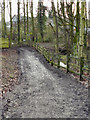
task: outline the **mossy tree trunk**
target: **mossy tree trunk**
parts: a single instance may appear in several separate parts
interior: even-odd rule
[[[27,6],[26,4],[27,12],[27,36],[29,32],[29,24],[28,13],[28,0],[27,1]]]
[[[79,42],[80,28],[80,11],[79,13],[80,9],[79,4],[80,4],[77,0],[76,13],[76,37],[75,41],[76,45],[76,51],[75,51],[77,55],[78,50]]]
[[[26,40],[26,24],[25,11],[25,1],[23,0],[23,5],[24,17],[24,37]]]
[[[3,24],[3,7],[1,5],[1,17],[2,29],[2,36],[3,38],[3,33],[4,29]]]
[[[87,32],[88,27],[87,16],[87,9],[88,11],[86,4],[85,7],[85,25],[86,31],[85,32],[85,36],[84,47],[86,51],[87,47],[87,43],[88,35],[88,30]]]
[[[34,22],[33,9],[33,1],[31,1],[31,16],[32,28],[32,32],[33,40],[35,43],[35,31],[34,26]]]
[[[4,1],[3,3],[4,7],[4,29],[5,35],[4,38],[6,35],[6,27],[5,16],[5,0]]]
[[[62,0],[64,1],[59,4],[61,4],[61,8],[62,18],[63,25],[62,23],[64,30],[64,40],[66,40],[65,46],[68,51],[69,42],[69,39],[67,38],[69,38],[67,34],[67,27],[65,21],[66,23],[66,19],[65,8],[65,4],[64,0]],[[61,17],[60,14],[59,17]]]
[[[74,51],[72,50],[73,48],[72,49],[73,43],[73,20],[74,22],[72,9],[73,2],[71,2],[70,8],[70,12],[68,13],[70,13],[69,17],[70,25],[70,44],[71,44],[70,48],[70,52],[73,54]]]
[[[52,0],[52,7],[53,15],[53,19],[55,26],[56,34],[55,47],[55,51],[57,54],[59,50],[59,46],[58,35],[58,21],[57,14],[55,8],[54,2]]]
[[[74,51],[73,50],[73,34],[74,36],[73,31],[74,21],[73,17],[73,13],[72,8],[73,2],[68,3],[67,1],[66,6],[67,15],[65,15],[65,20],[67,23],[66,22],[66,26],[68,29],[68,33],[66,34],[69,34],[68,45],[68,49],[69,53],[72,53],[72,55]],[[66,20],[67,17],[67,22]],[[65,13],[65,10],[64,11]]]
[[[81,2],[81,10],[80,23],[80,34],[79,47],[79,57],[83,57],[83,50],[84,46],[85,34],[85,10],[86,2],[84,1],[85,2]]]
[[[5,15],[5,0],[3,0],[3,1],[2,14],[2,37],[4,37],[5,39],[6,33],[6,28]]]
[[[85,10],[86,2],[84,1],[85,2],[81,2],[81,10],[80,23],[80,34],[79,47],[79,51],[80,65],[80,80],[83,80],[82,76],[83,72],[83,68],[82,70],[84,64],[83,63],[83,54],[84,50],[83,52],[85,38]]]
[[[87,57],[88,69],[88,74],[90,74],[90,31],[88,32],[87,41]],[[88,26],[89,28],[90,26],[90,7],[89,9],[89,18],[88,23],[89,21]]]
[[[45,10],[47,10],[47,8],[43,5],[43,1],[39,0],[38,3],[38,7],[37,20],[37,25],[41,38],[42,42],[46,41],[45,40],[44,38],[44,34],[46,27],[46,20],[47,18],[45,14]]]
[[[44,35],[45,25],[46,20],[45,16],[46,18],[45,13],[44,7],[46,7],[42,4],[44,3],[40,1],[38,3],[38,10],[37,19],[38,25],[37,23],[38,27],[41,37],[43,43],[44,41]]]
[[[79,2],[77,0],[76,12],[76,33],[79,34],[79,30],[80,26],[79,27],[80,23],[80,19],[79,6]]]

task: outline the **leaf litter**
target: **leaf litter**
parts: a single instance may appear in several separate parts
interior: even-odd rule
[[[1,71],[0,86],[1,86],[0,89],[0,98],[2,98],[5,93],[12,90],[14,85],[19,83],[19,80],[20,72],[18,64],[19,58],[17,51],[18,50],[12,49],[3,49],[2,52],[2,54],[0,54],[1,66],[2,66]]]

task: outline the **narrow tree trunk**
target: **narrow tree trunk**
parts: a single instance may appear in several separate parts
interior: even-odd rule
[[[70,18],[69,16],[70,20],[70,24],[71,22],[70,27],[70,50],[72,54],[73,50],[72,52],[73,46],[73,19],[72,6],[73,2],[71,2],[70,9]]]
[[[2,38],[3,36],[3,27],[4,29],[3,24],[3,7],[1,7],[1,17],[2,29]]]
[[[26,40],[26,25],[25,12],[25,1],[23,0],[23,5],[24,9],[23,7],[24,11],[24,36]]]
[[[87,63],[88,63],[88,74],[90,74],[90,31],[88,31],[88,33],[87,33],[87,50],[86,53],[87,53]],[[90,8],[89,8],[89,20],[88,19],[89,22],[88,25],[86,24],[86,27],[90,27]],[[89,6],[90,7],[90,6]]]
[[[85,8],[86,2],[81,2],[81,12],[80,25],[80,35],[79,48],[79,57],[83,57],[83,49],[84,45],[85,33]]]
[[[66,25],[62,26],[64,27],[64,42],[66,40],[65,46],[68,51],[69,41],[69,36],[67,34],[66,30],[67,26]],[[65,4],[63,0],[63,4],[61,1],[61,9],[64,21],[66,21],[65,10]]]
[[[29,32],[29,26],[28,15],[28,0],[27,1],[27,35]]]
[[[33,1],[31,1],[31,16],[32,24],[32,28],[33,40],[35,43],[35,34],[34,23],[33,10]]]
[[[6,35],[6,27],[5,16],[5,0],[4,1],[3,3],[4,7],[4,38]]]
[[[52,2],[52,6],[53,14],[53,19],[55,23],[56,35],[55,48],[56,53],[58,53],[59,49],[59,45],[57,44],[59,44],[58,37],[58,21],[56,12],[53,0]]]
[[[79,45],[79,41],[80,37],[79,39],[80,31],[80,15],[79,10],[80,10],[79,6],[79,2],[77,0],[77,4],[76,15],[76,39],[75,43],[77,44],[77,48],[76,46],[77,51],[75,52],[78,52],[79,47],[78,49]]]
[[[20,44],[20,2],[18,0],[18,44]]]
[[[40,6],[40,15],[39,13],[40,17],[39,15],[40,19],[40,32],[42,40],[42,43],[44,41],[43,36],[43,22],[42,11],[42,7],[41,9],[42,5],[40,1],[39,5],[40,4],[39,8]]]
[[[6,33],[6,29],[5,16],[5,0],[3,0],[3,4],[2,13],[2,37],[6,38],[5,37]]]
[[[10,5],[10,36],[9,47],[11,47],[12,39],[12,13],[11,2],[9,3]]]
[[[80,26],[79,28],[80,24],[80,20],[79,7],[79,2],[77,2],[77,6],[76,15],[76,33],[79,34],[79,30]],[[78,42],[78,37],[77,40]]]
[[[86,27],[85,36],[85,43],[84,41],[85,51],[87,48],[87,38],[88,40],[87,32],[88,34],[87,30],[88,26],[87,19],[87,9],[85,4],[85,29]]]
[[[56,28],[56,50],[57,54],[59,50],[59,46],[58,33],[58,23],[57,16],[55,16]]]

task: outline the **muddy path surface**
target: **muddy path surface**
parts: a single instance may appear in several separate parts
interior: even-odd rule
[[[88,118],[88,89],[79,83],[73,78],[68,74],[67,74],[60,70],[49,65],[42,55],[41,55],[36,51],[31,48],[19,48],[18,51],[20,59],[19,61],[19,65],[21,69],[21,77],[19,81],[19,85],[16,85],[11,92],[9,92],[5,95],[2,104],[3,102],[3,107],[2,116],[6,118]]]

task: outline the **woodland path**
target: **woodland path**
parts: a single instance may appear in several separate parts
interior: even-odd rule
[[[12,91],[12,92],[7,93],[4,100],[3,99],[4,108],[3,112],[3,116],[7,118],[87,118],[88,116],[88,89],[86,88],[82,85],[75,79],[71,76],[68,74],[67,74],[60,70],[49,65],[42,55],[40,55],[37,51],[33,50],[30,47],[29,49],[23,48],[19,48],[19,58],[20,56],[19,64],[22,73],[21,76],[19,85],[16,85]],[[10,99],[10,102],[7,103],[7,100]],[[6,107],[5,105],[6,103]]]

